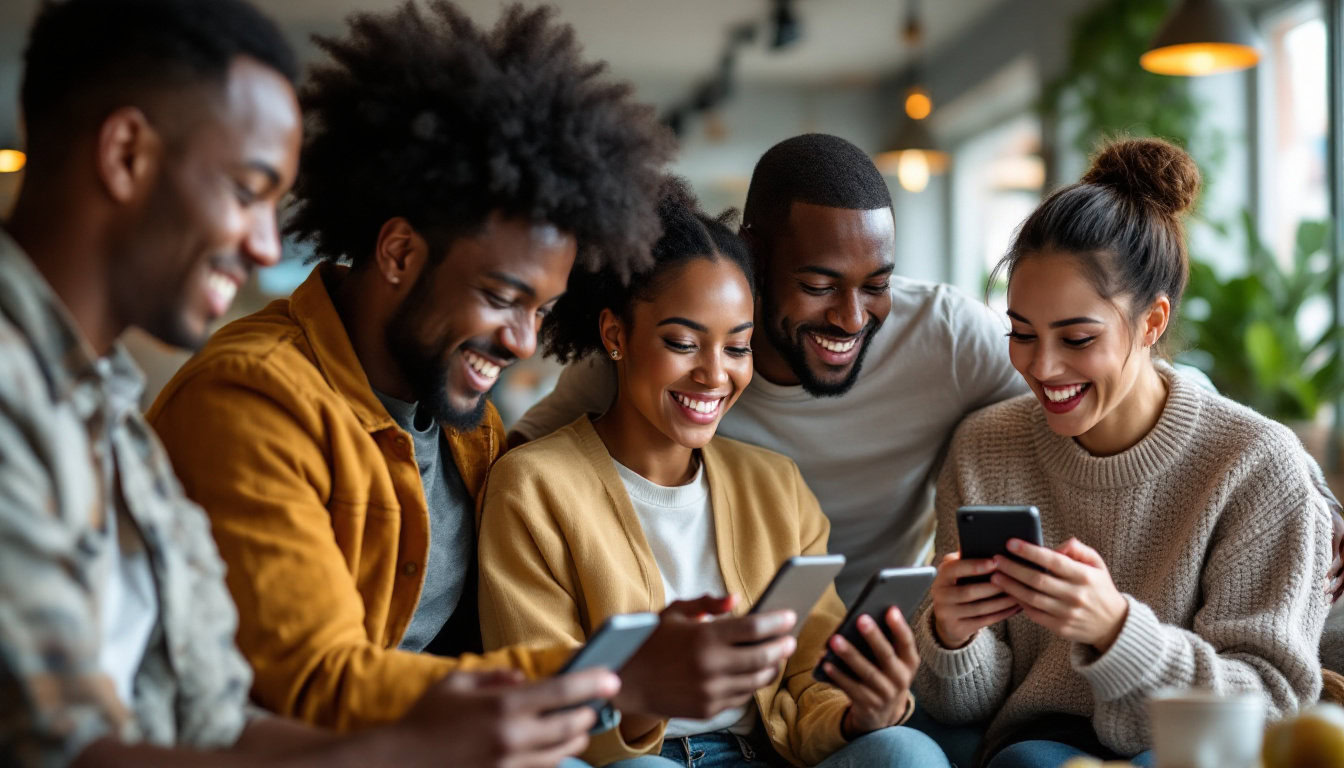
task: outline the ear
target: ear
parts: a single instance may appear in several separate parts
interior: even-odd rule
[[[1170,299],[1165,295],[1160,295],[1153,303],[1147,311],[1141,322],[1141,330],[1144,348],[1152,347],[1163,335],[1170,321],[1171,305]]]
[[[604,308],[600,314],[599,319],[599,331],[607,356],[614,360],[620,359],[627,353],[626,340],[626,331],[623,320],[615,313],[608,308]],[[613,352],[617,353],[617,357],[612,357]]]
[[[111,113],[102,123],[97,136],[96,165],[99,180],[110,198],[118,204],[129,204],[144,197],[157,178],[162,162],[164,143],[143,112],[137,107],[123,107]]]
[[[377,271],[387,283],[393,286],[411,285],[428,259],[428,244],[404,217],[395,217],[386,221],[380,229],[375,246],[373,263]]]

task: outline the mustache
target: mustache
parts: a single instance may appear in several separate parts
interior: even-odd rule
[[[861,338],[869,334],[877,325],[877,320],[870,319],[859,332],[852,334],[835,326],[829,325],[801,325],[797,327],[796,334],[800,337],[805,333],[814,333],[832,338],[844,340]]]
[[[511,352],[500,346],[488,343],[467,341],[462,344],[460,348],[470,350],[479,354],[497,361],[506,366],[512,364],[518,360]]]

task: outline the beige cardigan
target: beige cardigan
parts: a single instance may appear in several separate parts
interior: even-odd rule
[[[585,416],[552,434],[505,454],[493,467],[483,494],[479,551],[482,636],[487,649],[525,643],[543,645],[566,642],[578,647],[611,614],[664,609],[665,599],[660,572],[610,454]],[[727,589],[739,596],[743,612],[760,596],[780,564],[792,555],[825,554],[829,524],[793,462],[782,455],[725,438],[715,438],[701,451],[711,493],[719,564]],[[805,621],[796,651],[778,680],[757,692],[754,698],[775,751],[794,765],[813,765],[846,744],[840,725],[849,702],[841,690],[814,681],[810,673],[844,614],[844,607],[831,586]],[[616,728],[596,737],[583,758],[596,766],[661,751],[663,725],[635,743],[626,743]]]

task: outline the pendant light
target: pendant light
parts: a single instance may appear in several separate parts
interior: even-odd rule
[[[12,173],[20,170],[26,165],[26,157],[25,153],[17,149],[9,148],[0,149],[0,173]]]
[[[1164,24],[1147,52],[1139,58],[1143,69],[1159,74],[1181,76],[1197,76],[1242,70],[1256,65],[1260,57],[1258,36],[1242,13],[1230,7],[1222,0],[1183,0]]]
[[[905,90],[903,107],[905,114],[898,131],[887,145],[889,149],[878,154],[874,159],[879,171],[886,175],[894,175],[902,188],[909,192],[920,192],[927,188],[931,175],[942,173],[948,165],[948,155],[940,150],[924,122],[934,110],[930,94],[921,84],[922,69],[918,59],[923,33],[916,0],[910,0],[907,8],[908,12],[902,32],[903,41],[917,53],[909,71],[909,84]]]

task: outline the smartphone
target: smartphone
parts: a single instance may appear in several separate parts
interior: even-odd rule
[[[1038,509],[1032,505],[984,505],[960,507],[957,512],[957,522],[960,552],[963,560],[992,558],[996,555],[1004,555],[1018,562],[1038,570],[1045,570],[1039,566],[1009,553],[1006,546],[1009,539],[1017,538],[1043,547],[1043,543]],[[990,574],[959,578],[957,585],[989,582]]]
[[[806,619],[826,589],[842,569],[846,560],[842,554],[815,556],[793,556],[783,563],[763,593],[750,610],[751,614],[791,609],[798,618],[793,631],[794,638],[798,636]]]
[[[898,607],[907,622],[911,622],[938,572],[932,566],[883,569],[871,577],[836,632],[861,651],[871,661],[877,662],[856,624],[860,616],[867,615],[876,620],[889,642],[893,642],[893,634],[883,618],[890,606]],[[846,663],[829,649],[813,671],[813,678],[821,682],[833,683],[823,666],[827,662],[834,664],[842,673],[853,677],[853,673]]]
[[[659,624],[659,617],[652,612],[613,615],[604,622],[582,647],[577,650],[557,673],[557,675],[581,671],[598,667],[617,672],[644,643]],[[599,711],[605,706],[605,701],[595,700],[583,704]]]

